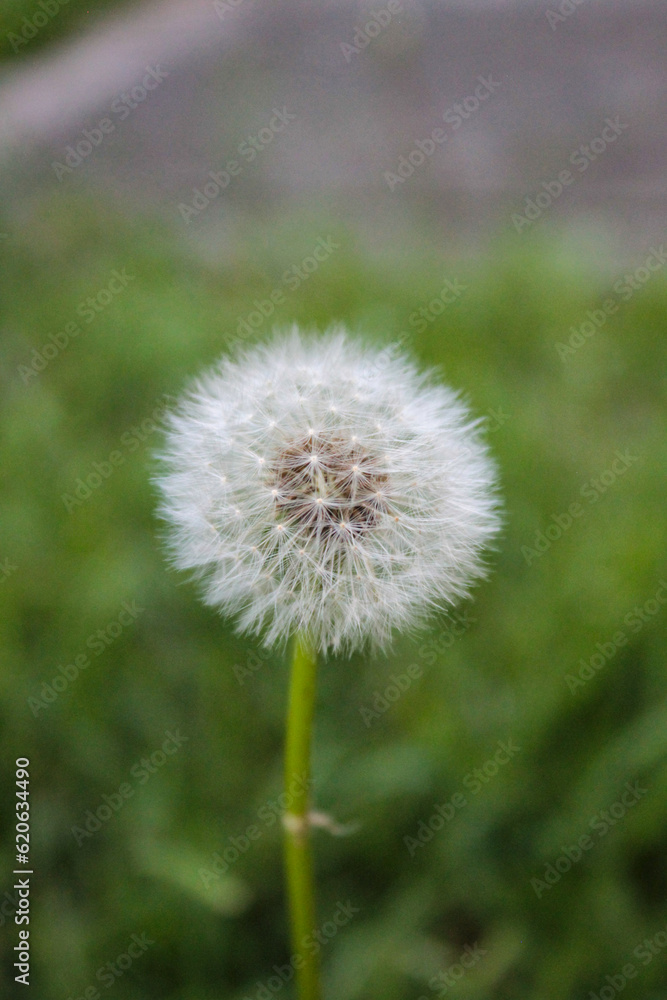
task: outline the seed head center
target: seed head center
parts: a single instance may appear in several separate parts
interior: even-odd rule
[[[314,538],[348,540],[373,528],[387,508],[383,490],[387,483],[387,476],[376,457],[354,438],[350,440],[337,435],[311,434],[284,447],[273,462],[267,462],[269,484],[280,522]]]

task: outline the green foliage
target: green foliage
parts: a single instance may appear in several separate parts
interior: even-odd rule
[[[445,995],[442,974],[466,952],[482,956],[448,992],[472,1000],[588,998],[631,962],[638,972],[624,987],[623,1000],[664,998],[665,958],[640,949],[667,925],[665,625],[665,514],[664,348],[667,284],[659,272],[563,359],[557,350],[611,292],[618,275],[595,275],[578,255],[520,239],[494,247],[484,263],[411,258],[384,267],[356,248],[349,233],[329,221],[292,218],[270,251],[258,233],[234,262],[203,265],[154,224],[125,220],[83,196],[40,204],[25,227],[0,244],[4,282],[2,326],[3,488],[0,558],[3,562],[0,693],[3,752],[2,802],[13,802],[12,760],[30,756],[34,880],[31,925],[34,995],[49,1000],[81,997],[90,985],[121,1000],[238,1000],[252,996],[289,959],[278,814],[287,673],[284,650],[266,652],[198,602],[196,587],[165,567],[151,483],[161,407],[235,340],[238,322],[280,286],[286,299],[253,335],[265,337],[274,320],[323,326],[334,317],[386,344],[401,336],[424,364],[437,365],[487,419],[490,444],[500,466],[507,516],[489,580],[455,616],[440,616],[426,633],[400,637],[386,658],[330,658],[320,668],[314,769],[316,807],[360,826],[351,836],[315,835],[321,924],[349,901],[358,911],[321,949],[328,996],[341,1000],[415,1000]],[[341,247],[292,292],[281,275],[329,233]],[[152,942],[119,979],[96,973],[144,933]],[[0,894],[11,890],[13,813],[4,808]],[[467,289],[437,317],[428,303],[455,277]],[[568,868],[563,849],[580,855],[552,886],[539,887],[549,864]],[[18,996],[7,946],[0,980],[3,996]],[[420,333],[409,317],[422,306],[434,314]],[[132,276],[105,305],[111,275]],[[410,682],[397,700],[393,680],[414,665]],[[89,836],[84,824],[109,801],[99,828]],[[60,348],[57,337],[72,322],[81,331]],[[3,939],[15,943],[8,905]],[[85,322],[89,296],[102,308]]]
[[[122,0],[98,0],[93,4],[84,0],[3,0],[2,11],[2,42],[0,46],[0,59],[15,59],[33,55],[54,40],[74,34],[109,9],[123,7]]]

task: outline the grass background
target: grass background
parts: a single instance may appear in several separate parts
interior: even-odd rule
[[[341,821],[359,820],[359,831],[346,838],[315,834],[320,918],[323,923],[348,899],[360,912],[321,950],[328,997],[415,1000],[439,995],[428,983],[476,943],[486,954],[449,992],[471,1000],[588,998],[631,961],[639,974],[624,987],[623,998],[666,999],[664,948],[645,965],[632,951],[667,926],[665,612],[662,605],[637,629],[633,609],[651,600],[666,577],[664,338],[667,321],[667,281],[660,271],[570,357],[561,360],[555,347],[608,296],[623,271],[597,269],[577,247],[555,238],[497,241],[484,260],[447,260],[416,251],[405,261],[373,259],[346,229],[328,217],[291,213],[269,248],[257,229],[235,264],[202,264],[165,228],[82,193],[35,198],[19,230],[7,220],[2,254],[2,509],[0,557],[14,567],[0,584],[2,773],[2,962],[2,996],[26,995],[12,980],[13,759],[31,759],[33,994],[44,1000],[80,998],[90,986],[123,1000],[238,1000],[250,996],[289,959],[279,829],[257,812],[279,796],[287,666],[280,653],[265,655],[199,602],[195,587],[164,566],[151,477],[160,430],[144,420],[233,343],[238,321],[280,284],[286,267],[303,259],[321,235],[341,245],[256,333],[263,338],[276,320],[323,328],[336,317],[382,344],[401,338],[424,365],[435,365],[488,421],[489,442],[500,467],[507,521],[489,579],[461,609],[467,628],[453,641],[452,618],[440,617],[421,635],[399,638],[385,658],[329,658],[320,671],[315,746],[315,803]],[[360,710],[413,662],[424,671],[398,701],[367,726]],[[539,898],[530,882],[587,832],[595,846]],[[447,278],[462,281],[467,291],[419,334],[408,317],[435,296]],[[468,804],[412,857],[404,842],[458,791]],[[126,781],[135,794],[79,847],[72,832]],[[621,629],[628,639],[586,685],[571,693],[565,680]],[[77,319],[82,332],[34,377],[20,374],[53,333]],[[589,824],[636,780],[648,792],[601,838]],[[31,710],[61,666],[87,650],[92,663],[50,705]],[[133,280],[87,325],[76,308],[124,267]],[[500,740],[521,748],[476,795],[466,791],[465,777],[492,757]],[[143,932],[155,943],[107,988],[95,975]],[[539,558],[521,552],[575,501],[584,512]],[[97,657],[86,644],[116,619],[125,600],[145,610]],[[64,499],[116,450],[124,461],[69,512]],[[141,784],[136,767],[176,729],[188,739]],[[219,878],[201,876],[254,823],[262,833]],[[591,503],[582,492],[627,449],[637,460]],[[293,996],[289,983],[270,995]]]
[[[4,0],[2,12],[0,50],[0,58],[20,59],[26,52],[31,53],[65,37],[70,33],[85,29],[90,20],[110,9],[128,7],[127,0],[99,0],[93,5],[82,0],[42,0],[44,6],[40,5],[40,0]]]

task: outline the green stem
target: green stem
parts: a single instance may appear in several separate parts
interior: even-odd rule
[[[285,858],[292,946],[299,1000],[320,1000],[319,966],[317,956],[305,946],[306,939],[312,934],[316,926],[309,818],[310,755],[315,696],[317,654],[306,636],[301,634],[296,637],[293,651],[288,709],[285,757],[285,786],[289,805],[285,818]]]

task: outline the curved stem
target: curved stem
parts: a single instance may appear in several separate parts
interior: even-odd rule
[[[315,929],[316,924],[309,816],[310,756],[315,694],[317,655],[307,637],[301,634],[296,637],[293,652],[287,718],[287,729],[285,755],[285,785],[288,808],[284,818],[285,832],[285,855],[292,949],[292,961],[295,968],[299,1000],[320,1000],[319,960],[311,948],[306,948],[306,941]]]

